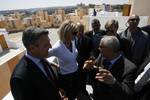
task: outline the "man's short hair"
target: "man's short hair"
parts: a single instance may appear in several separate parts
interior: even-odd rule
[[[131,20],[135,20],[140,21],[140,19],[138,15],[134,14],[130,15],[132,16],[129,16],[128,22]]]
[[[47,35],[50,33],[45,29],[37,27],[30,27],[26,29],[25,30],[23,33],[22,37],[22,41],[25,47],[28,48],[29,45],[33,45],[37,43],[39,39],[42,35]]]
[[[98,23],[96,22],[100,23],[101,22],[97,19],[93,19],[92,22],[93,23]]]

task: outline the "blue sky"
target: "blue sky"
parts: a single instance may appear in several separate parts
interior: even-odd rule
[[[62,6],[75,5],[81,3],[81,2],[86,4],[87,6],[89,3],[98,4],[106,3],[115,4],[121,4],[128,3],[128,0],[0,0],[0,10],[8,10],[17,9],[32,8],[43,7],[47,7]]]

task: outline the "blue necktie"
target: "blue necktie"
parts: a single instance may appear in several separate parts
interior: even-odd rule
[[[111,65],[110,61],[106,59],[104,59],[102,63],[104,66],[104,68],[109,70],[109,66]]]

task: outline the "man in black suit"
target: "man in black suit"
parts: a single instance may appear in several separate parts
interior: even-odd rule
[[[77,23],[77,33],[75,37],[75,39],[76,47],[78,51],[77,59],[79,70],[80,76],[80,80],[79,84],[80,82],[79,89],[80,91],[86,94],[87,93],[85,89],[85,85],[87,80],[86,81],[86,77],[87,71],[83,71],[83,68],[84,62],[90,58],[90,54],[92,49],[92,42],[90,38],[84,34],[84,25],[80,23]]]
[[[146,26],[141,27],[142,30],[146,32],[150,35],[150,25],[146,25]]]
[[[98,47],[99,45],[99,41],[101,40],[102,36],[106,34],[106,32],[105,31],[100,29],[100,27],[101,25],[99,20],[97,19],[93,19],[91,24],[92,28],[92,30],[85,33],[85,35],[86,35],[91,38],[92,42],[92,49],[91,56],[95,57],[96,59],[98,57],[99,53]]]
[[[149,41],[150,43],[149,34],[145,31],[144,31],[139,27],[138,26],[140,21],[140,17],[137,15],[133,15],[135,14],[131,15],[127,21],[126,26],[127,24],[127,29],[119,34],[120,35],[120,39],[122,47],[122,50],[126,58],[127,58],[135,64],[136,64],[137,68],[139,68],[148,54],[150,46]]]
[[[137,71],[136,75],[137,77],[135,81],[135,86],[134,86],[136,94],[136,100],[149,100],[150,98],[150,79],[149,81],[150,77],[150,51],[149,53],[144,61],[140,67]]]
[[[12,94],[15,100],[61,100],[61,98],[59,92],[59,88],[57,84],[57,80],[52,70],[50,65],[47,65],[46,69],[45,69],[41,59],[45,59],[48,55],[48,49],[51,48],[50,40],[48,36],[48,31],[44,29],[35,27],[29,27],[31,28],[27,28],[23,33],[22,39],[23,43],[26,48],[27,51],[24,56],[17,65],[11,77],[10,83],[11,89]],[[50,74],[47,73],[49,72]]]
[[[79,65],[79,68],[82,69],[83,69],[84,61],[88,60],[89,59],[92,48],[92,41],[89,37],[84,34],[84,25],[80,23],[77,23],[77,28],[76,41],[76,45],[78,52],[77,60]]]
[[[101,40],[99,47],[101,54],[97,60],[96,62],[99,64],[96,64],[98,68],[98,71],[97,69],[95,70],[96,76],[94,76],[95,79],[92,85],[93,85],[93,94],[94,100],[128,100],[132,99],[133,94],[134,94],[133,90],[134,82],[134,75],[136,70],[136,66],[131,62],[127,59],[121,54],[119,40],[114,36],[104,36]],[[94,62],[90,61],[87,61],[86,60],[85,65],[91,65]],[[86,67],[89,68],[88,66]]]

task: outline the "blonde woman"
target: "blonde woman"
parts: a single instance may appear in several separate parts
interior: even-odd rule
[[[77,88],[78,84],[78,65],[76,59],[78,52],[76,48],[75,43],[73,40],[73,34],[75,34],[76,30],[76,24],[71,21],[65,21],[60,27],[58,33],[59,37],[60,41],[59,39],[53,46],[52,49],[49,50],[49,54],[50,56],[54,56],[58,58],[59,66],[59,80],[61,88],[64,89],[69,100],[74,100],[72,99],[76,98],[78,87]]]
[[[117,32],[119,25],[117,20],[113,19],[109,20],[108,20],[105,25],[106,33],[108,35],[113,36],[117,36]]]
[[[119,26],[119,25],[118,21],[114,19],[111,19],[107,21],[105,25],[106,33],[106,35],[111,36],[116,36],[120,43],[121,47],[120,49],[122,50],[122,42],[118,33],[117,33]]]

